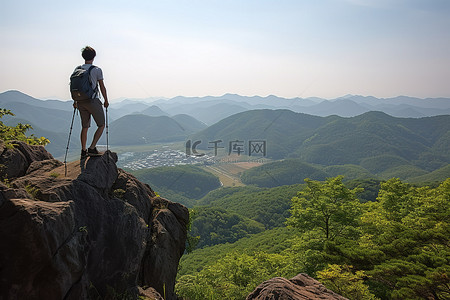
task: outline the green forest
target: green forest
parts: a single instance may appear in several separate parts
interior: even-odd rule
[[[329,288],[350,299],[450,299],[449,263],[450,255],[449,243],[450,229],[448,221],[450,210],[450,178],[436,186],[415,186],[395,178],[382,182],[366,181],[343,183],[343,176],[335,176],[322,181],[307,179],[304,184],[266,189],[252,187],[221,189],[214,192],[223,194],[205,197],[201,200],[210,207],[197,207],[192,212],[190,238],[197,238],[197,249],[190,248],[190,253],[183,255],[176,285],[178,294],[188,299],[243,299],[260,283],[273,277],[279,276],[290,278],[299,273],[304,272],[318,279]],[[280,197],[273,207],[287,205],[286,213],[272,222],[265,222],[258,213],[249,212],[242,198],[251,194],[244,191],[248,188],[252,191],[253,207],[265,207],[267,199]],[[247,216],[240,216],[231,207],[228,213],[222,207],[225,198],[230,203],[239,199],[244,207],[239,211]],[[361,201],[360,195],[373,195],[377,197],[371,201]],[[365,186],[371,189],[368,194],[361,186]]]
[[[150,184],[162,196],[183,201],[190,207],[191,220],[186,252],[180,262],[176,288],[178,294],[186,299],[243,299],[262,282],[274,277],[290,278],[300,273],[306,273],[319,280],[329,288],[350,299],[450,299],[450,281],[448,277],[450,253],[449,244],[450,228],[447,220],[450,212],[450,180],[446,171],[440,173],[448,179],[436,182],[432,177],[423,177],[427,182],[406,182],[396,178],[386,180],[374,178],[363,172],[350,176],[334,175],[348,169],[347,175],[362,168],[358,166],[340,165],[333,168],[305,163],[297,159],[287,159],[252,168],[242,174],[241,179],[247,185],[238,187],[221,187],[216,177],[197,166],[182,166],[142,170],[134,172],[138,178]]]

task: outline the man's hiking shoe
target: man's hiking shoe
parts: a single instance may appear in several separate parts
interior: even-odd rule
[[[88,155],[87,152],[87,150],[82,150],[81,152],[81,156],[80,160],[86,159]]]
[[[88,156],[100,156],[104,153],[100,153],[97,149],[96,147],[92,149],[90,148],[88,148],[87,153]]]

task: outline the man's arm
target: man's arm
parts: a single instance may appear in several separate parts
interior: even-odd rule
[[[109,106],[109,104],[107,94],[106,88],[104,84],[104,81],[102,80],[98,80],[99,85],[101,93],[104,99],[104,106],[105,108]]]

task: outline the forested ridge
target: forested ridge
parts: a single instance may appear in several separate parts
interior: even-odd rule
[[[288,159],[272,162],[247,170],[240,176],[243,183],[251,185],[256,185],[260,187],[272,187],[292,184],[302,182],[305,178],[309,178],[319,180],[324,180],[329,177],[343,175],[346,180],[354,180],[369,179],[384,180],[395,177],[413,183],[440,181],[445,180],[450,173],[449,170],[450,165],[446,163],[434,171],[429,172],[421,168],[410,163],[404,159],[391,155],[380,155],[362,160],[361,165],[346,164],[325,166],[316,164],[307,163],[300,159]]]
[[[289,199],[288,215],[283,223],[268,230],[255,234],[249,234],[235,242],[224,243],[203,247],[183,256],[177,284],[179,294],[192,299],[242,299],[262,281],[278,276],[289,278],[301,272],[305,272],[318,279],[331,289],[351,299],[447,299],[450,295],[449,267],[450,251],[449,246],[450,178],[435,186],[415,186],[394,178],[387,181],[355,181],[343,184],[343,177],[339,176],[320,181],[307,180],[305,184],[274,188],[280,192],[295,189],[296,193]],[[224,199],[233,195],[243,195],[243,188],[234,191],[225,189],[217,191]],[[255,199],[262,198],[263,193],[275,195],[276,191],[251,187],[253,193],[258,194]],[[369,195],[377,194],[374,201],[361,200],[360,196],[368,192],[362,190],[361,186],[369,187]],[[221,200],[212,201],[206,196],[203,203],[220,204]],[[196,227],[196,213],[191,226]],[[203,227],[209,222],[202,220]],[[211,220],[210,225],[218,220]]]
[[[369,112],[350,118],[335,116],[321,117],[298,113],[288,110],[252,110],[233,115],[191,136],[191,139],[204,141],[204,148],[208,145],[207,141],[221,140],[226,141],[240,140],[245,141],[262,139],[267,142],[267,157],[274,159],[299,158],[304,162],[323,166],[344,165],[350,165],[361,166],[373,174],[389,178],[396,175],[392,167],[398,167],[409,168],[408,172],[414,171],[417,177],[446,166],[450,159],[450,137],[448,133],[450,129],[450,115],[445,115],[421,118],[396,118],[381,112]]]

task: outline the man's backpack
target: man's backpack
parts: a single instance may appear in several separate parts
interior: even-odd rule
[[[90,73],[94,66],[91,66],[87,71],[80,66],[75,69],[70,78],[70,90],[72,99],[76,101],[88,100],[92,99],[97,92],[97,88],[93,89],[90,77]]]

